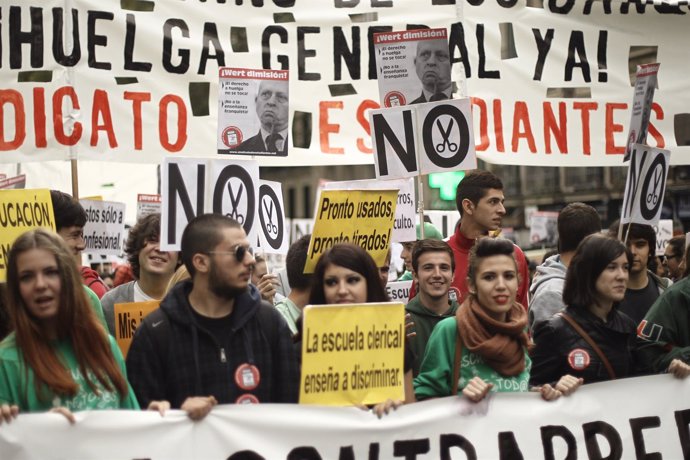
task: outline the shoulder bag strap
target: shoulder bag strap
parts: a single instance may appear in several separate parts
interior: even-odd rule
[[[563,311],[558,314],[570,324],[573,329],[584,339],[595,352],[601,360],[605,366],[611,380],[615,380],[616,376],[614,371],[609,361],[600,348],[594,341],[590,336],[573,318]]]
[[[462,352],[461,339],[458,332],[456,331],[455,351],[454,358],[453,372],[452,389],[452,395],[457,395],[458,391],[458,387],[461,365],[461,356]]]

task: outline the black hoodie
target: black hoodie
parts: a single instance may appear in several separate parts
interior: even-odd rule
[[[173,408],[179,408],[187,397],[214,395],[220,404],[235,403],[238,398],[252,394],[259,402],[284,403],[297,403],[299,388],[299,367],[288,327],[279,312],[261,299],[257,289],[250,285],[247,292],[237,297],[228,325],[227,335],[222,344],[208,331],[197,324],[188,298],[192,288],[192,281],[177,284],[161,303],[160,310],[149,315],[137,329],[127,356],[128,379],[142,408],[154,400],[168,400]],[[236,371],[244,364],[254,365],[259,372],[258,386],[253,389],[241,389],[236,382]]]

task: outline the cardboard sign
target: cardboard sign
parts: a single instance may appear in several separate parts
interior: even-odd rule
[[[414,183],[413,177],[406,179],[397,179],[384,181],[378,180],[330,181],[322,183],[322,188],[326,190],[348,190],[389,189],[387,188],[398,190],[398,195],[393,228],[392,237],[392,242],[403,242],[416,240],[416,231],[415,227],[416,211],[416,201]]]
[[[448,99],[452,97],[451,63],[446,28],[440,29],[424,29],[374,33],[374,46],[378,76],[380,102],[385,107],[393,107]]]
[[[153,301],[122,303],[118,303],[114,305],[115,332],[115,339],[124,357],[126,357],[133,337],[136,330],[142,323],[146,316],[159,307],[160,300],[153,300]]]
[[[390,398],[394,400],[404,400],[403,380],[404,376],[403,366],[405,335],[403,303],[382,303],[378,304],[306,306],[304,310],[304,333],[302,343],[302,368],[299,400],[301,404],[344,405],[375,404]]]
[[[304,273],[312,273],[319,258],[323,253],[334,245],[340,243],[349,243],[361,246],[371,255],[378,267],[383,266],[390,246],[397,198],[397,190],[358,190],[352,191],[322,190],[319,197],[312,235],[309,246],[307,260]]]
[[[83,230],[84,234],[85,248],[84,252],[99,255],[120,255],[124,253],[125,233],[125,225],[124,220],[126,205],[122,203],[94,200],[80,200],[88,218]]]
[[[659,221],[663,205],[670,158],[670,151],[653,148],[635,143],[633,147],[632,159],[630,163],[627,177],[620,222],[622,224],[630,222],[655,226]]]
[[[372,132],[376,177],[382,179],[404,178],[429,173],[476,169],[476,160],[470,103],[470,99],[455,99],[410,106],[373,110],[369,113]]]
[[[28,230],[41,227],[55,230],[54,215],[49,190],[30,189],[28,190],[0,190],[0,282],[4,282],[6,278],[7,258],[12,244],[17,237]]]
[[[188,222],[198,215],[205,213],[215,213],[229,216],[241,224],[250,242],[256,242],[258,237],[258,218],[257,214],[259,190],[259,169],[257,161],[247,160],[203,160],[184,158],[167,158],[161,169],[162,188],[161,239],[160,245],[162,251],[179,251],[182,233]]]
[[[288,145],[289,93],[288,70],[229,68],[219,68],[220,79],[218,101],[218,134],[217,145],[219,154],[239,154],[281,156],[287,156]]]

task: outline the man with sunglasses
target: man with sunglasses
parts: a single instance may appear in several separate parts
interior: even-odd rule
[[[177,284],[162,301],[159,309],[148,316],[136,331],[127,358],[128,378],[140,403],[147,407],[151,401],[169,401],[171,407],[186,410],[190,418],[197,420],[206,416],[215,404],[276,403],[297,403],[299,383],[299,368],[289,329],[280,313],[262,299],[257,289],[250,284],[251,270],[255,261],[250,251],[250,244],[241,225],[228,217],[216,214],[205,214],[191,220],[183,233],[181,241],[181,258],[192,279]]]
[[[662,258],[662,262],[667,270],[668,276],[674,283],[683,277],[683,271],[681,265],[682,260],[685,249],[685,235],[680,235],[671,238],[665,248],[664,254]]]

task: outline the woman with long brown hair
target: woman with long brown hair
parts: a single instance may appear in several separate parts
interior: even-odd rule
[[[13,244],[8,254],[6,304],[14,331],[0,343],[0,420],[10,421],[19,411],[34,411],[53,410],[64,414],[71,422],[75,420],[70,412],[90,409],[139,408],[136,398],[126,379],[125,365],[119,348],[96,318],[82,285],[80,276],[72,256],[62,239],[54,233],[42,228],[23,233]]]

